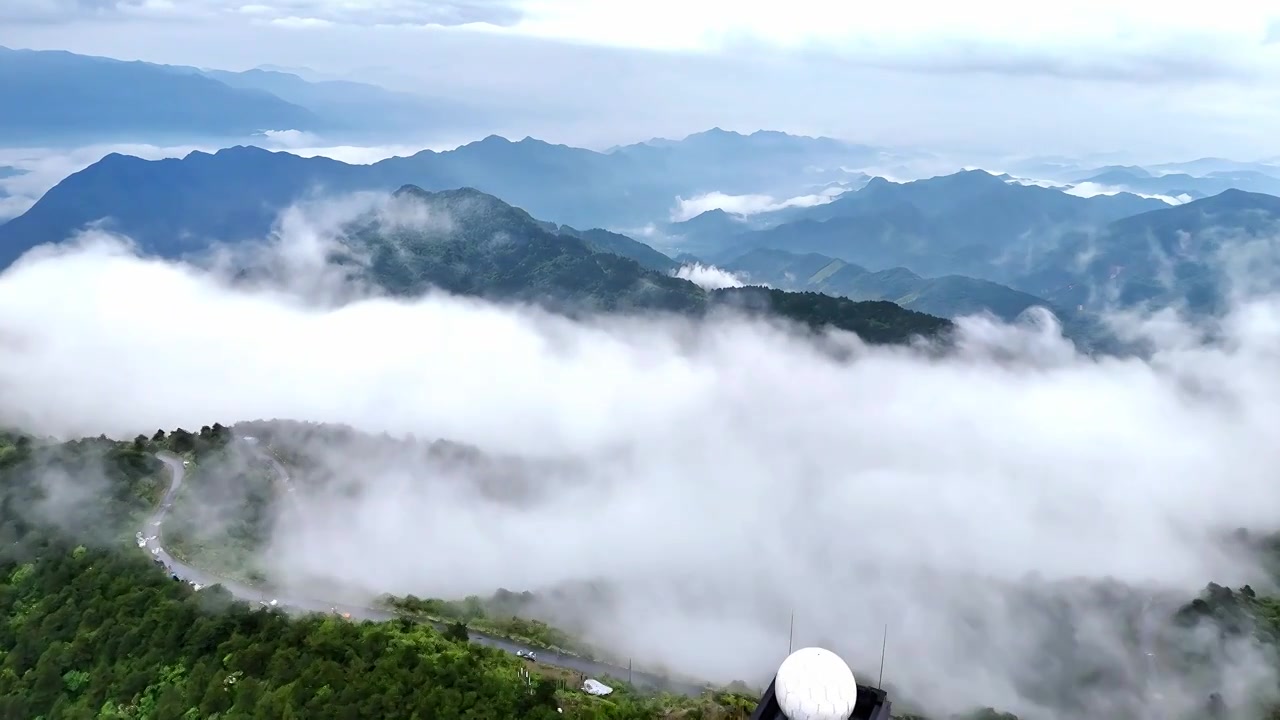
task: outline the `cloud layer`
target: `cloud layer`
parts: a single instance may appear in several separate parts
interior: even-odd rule
[[[695,263],[682,266],[672,273],[677,277],[688,280],[705,289],[715,289],[735,287],[740,287],[744,285],[743,281],[732,273],[712,265],[706,265],[699,263]]]
[[[668,0],[620,0],[607,4],[578,0],[453,0],[427,3],[410,0],[262,0],[250,3],[228,0],[190,0],[180,3],[151,0],[10,0],[0,12],[0,19],[15,23],[49,23],[94,20],[192,20],[264,25],[303,31],[341,27],[440,27],[578,44],[685,53],[756,51],[828,55],[871,66],[930,73],[991,73],[1148,82],[1179,82],[1251,77],[1280,70],[1280,53],[1274,37],[1280,14],[1257,3],[1229,0],[1198,11],[1168,12],[1166,6],[1153,0],[1137,0],[1121,5],[1093,0],[1082,0],[1068,7],[1031,5],[1010,0],[988,0],[979,13],[970,8],[913,0],[869,8],[832,0],[809,0],[784,7],[769,3],[704,0],[692,5]]]
[[[732,195],[717,191],[696,195],[690,198],[677,197],[670,218],[672,222],[682,222],[708,211],[718,209],[737,215],[752,215],[794,207],[810,207],[827,203],[849,189],[843,186],[833,185],[818,192],[782,199],[763,194]]]
[[[317,492],[283,520],[267,560],[281,582],[324,575],[365,591],[453,597],[594,582],[611,598],[576,614],[580,631],[617,654],[718,680],[761,681],[785,653],[788,614],[795,611],[798,644],[828,643],[858,668],[875,668],[884,624],[890,626],[889,680],[905,694],[936,710],[992,704],[1045,717],[1072,717],[1044,682],[1071,684],[1046,663],[1078,654],[1129,678],[1145,672],[1146,625],[1209,582],[1258,581],[1258,569],[1225,551],[1217,539],[1237,527],[1274,528],[1280,491],[1275,482],[1280,300],[1260,297],[1231,315],[1219,344],[1170,346],[1148,360],[1087,359],[1049,329],[965,321],[959,350],[944,359],[902,349],[860,349],[841,361],[770,326],[724,317],[701,326],[655,319],[580,322],[453,297],[318,303],[287,288],[234,286],[218,272],[133,256],[117,239],[99,236],[57,252],[37,251],[0,276],[0,422],[58,435],[117,434],[273,417],[349,424],[364,431],[457,440],[494,452],[569,461],[575,472],[534,476],[539,498],[519,504],[483,497],[467,476],[425,476],[419,455],[368,460],[313,447],[355,491]],[[334,221],[295,212],[284,226],[280,262],[293,263],[295,277],[315,273]],[[1247,646],[1217,658],[1239,680],[1252,668],[1274,684]],[[1199,687],[1164,688],[1174,710],[1202,701]],[[1076,699],[1095,711],[1117,708],[1123,692]],[[1123,582],[1122,602],[1090,587]],[[1225,688],[1233,701],[1255,686]]]
[[[1120,149],[1138,156],[1256,156],[1280,152],[1267,128],[1277,126],[1278,43],[1263,43],[1271,11],[1261,4],[1220,3],[1201,11],[1172,13],[1153,3],[1078,3],[1056,9],[1000,1],[984,4],[981,12],[910,2],[870,8],[823,1],[779,8],[759,3],[700,2],[693,5],[627,0],[604,4],[565,0],[530,0],[512,4],[521,17],[512,26],[502,17],[445,27],[440,18],[396,16],[409,3],[331,2],[204,2],[146,4],[148,14],[63,12],[38,24],[0,19],[0,44],[226,69],[246,69],[266,63],[299,67],[465,103],[488,97],[501,106],[503,122],[484,131],[535,137],[578,146],[605,147],[653,136],[680,136],[715,126],[836,136],[879,145],[911,145],[988,153],[1080,153]],[[440,3],[412,3],[426,15]],[[456,14],[458,19],[482,17],[479,10]],[[359,48],[359,52],[334,54],[332,47]],[[440,72],[446,67],[468,67],[467,73]]]
[[[434,0],[428,3],[403,0],[267,0],[261,2],[246,2],[223,0],[188,0],[178,3],[161,0],[9,0],[0,11],[0,21],[46,23],[69,22],[87,19],[124,20],[189,20],[195,18],[211,19],[237,17],[252,22],[263,22],[301,28],[337,25],[378,26],[421,25],[453,26],[481,23],[503,26],[515,23],[523,15],[511,0]]]

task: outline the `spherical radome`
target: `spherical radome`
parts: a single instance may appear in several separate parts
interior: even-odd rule
[[[845,662],[836,654],[823,648],[811,647],[794,651],[779,667],[775,680],[775,695],[783,712],[789,720],[848,720],[852,715],[857,699],[857,685],[853,673]]]

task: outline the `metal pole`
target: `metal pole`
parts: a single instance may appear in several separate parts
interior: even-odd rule
[[[793,650],[794,628],[794,609],[791,614],[788,649],[788,657],[792,654]]]
[[[632,672],[632,660],[633,659],[629,658],[628,665],[628,684],[633,685]]]
[[[885,660],[885,653],[887,646],[887,631],[888,625],[886,624],[884,629],[884,633],[882,641],[882,653],[878,685],[879,689],[883,689],[883,675]]]

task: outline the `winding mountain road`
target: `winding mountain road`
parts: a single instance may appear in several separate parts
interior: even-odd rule
[[[141,528],[140,546],[164,565],[170,574],[182,580],[204,586],[221,585],[236,598],[247,602],[269,605],[274,602],[282,609],[295,612],[348,613],[352,620],[387,621],[397,619],[402,616],[387,610],[307,598],[279,596],[255,587],[221,578],[174,558],[164,549],[163,538],[164,522],[173,505],[185,477],[186,468],[183,459],[171,453],[161,452],[155,456],[165,464],[170,474],[171,482],[160,504]],[[607,676],[630,680],[634,686],[696,696],[706,691],[705,686],[676,680],[582,657],[518,643],[511,640],[469,630],[470,642],[512,653],[536,653],[537,662],[578,672],[589,677]],[[271,463],[286,491],[292,491],[291,479],[283,465],[268,452],[262,455]],[[442,624],[432,623],[442,630]]]

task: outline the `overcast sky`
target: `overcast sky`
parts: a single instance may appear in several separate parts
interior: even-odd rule
[[[748,131],[764,127],[890,144],[1035,153],[1124,152],[1151,160],[1220,154],[1250,160],[1280,154],[1280,33],[1280,8],[1248,0],[1221,0],[1215,3],[983,0],[962,4],[915,0],[870,4],[844,0],[491,0],[42,0],[5,0],[0,5],[0,44],[239,70],[265,64],[306,67],[447,96],[500,98],[514,109],[502,132],[591,146],[692,132],[715,125]]]

